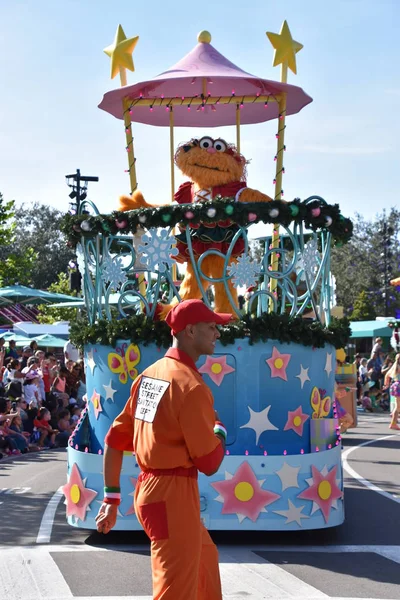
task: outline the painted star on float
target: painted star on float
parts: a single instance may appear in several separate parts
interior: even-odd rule
[[[87,351],[86,360],[86,365],[90,368],[92,375],[93,375],[96,364],[93,353],[93,349],[91,349],[88,353]]]
[[[324,370],[326,371],[328,378],[329,378],[332,371],[333,370],[332,365],[332,353],[327,353],[326,358],[326,362]]]
[[[255,522],[261,513],[267,512],[265,507],[280,498],[282,496],[261,488],[265,480],[258,480],[254,472],[248,462],[243,462],[239,467],[234,475],[227,472],[225,474],[225,480],[215,482],[210,484],[220,494],[215,500],[223,503],[222,514],[236,514],[241,523],[246,517]]]
[[[86,514],[90,509],[90,504],[99,493],[86,487],[86,483],[87,479],[82,480],[82,478],[78,467],[75,462],[72,467],[68,482],[61,489],[65,496],[66,513],[68,517],[74,516],[82,521],[86,520]]]
[[[135,493],[135,490],[137,482],[137,478],[130,477],[130,480],[132,484],[133,488],[133,491],[128,495],[134,497]],[[132,502],[132,503],[128,510],[125,514],[125,516],[133,515],[137,514],[135,512],[134,502]]]
[[[300,373],[297,375],[295,377],[300,379],[301,383],[301,389],[303,389],[304,384],[306,381],[310,381],[310,378],[308,374],[309,368],[305,368],[301,365],[300,364],[301,369]]]
[[[112,384],[112,379],[110,379],[110,383],[108,385],[104,385],[103,383],[103,387],[106,393],[105,400],[106,400],[110,399],[113,403],[114,401],[114,394],[115,394],[117,390],[113,389]]]
[[[280,34],[268,32],[266,34],[275,50],[273,66],[286,63],[295,75],[297,73],[296,62],[296,55],[303,47],[303,45],[293,39],[286,19],[281,28]]]
[[[299,488],[298,479],[298,474],[300,470],[300,467],[296,467],[292,466],[285,462],[279,471],[274,472],[281,478],[282,488],[282,492],[290,487]]]
[[[337,466],[335,465],[329,472],[326,466],[320,471],[313,465],[311,465],[312,473],[312,478],[306,480],[309,487],[296,497],[313,501],[311,515],[319,509],[322,513],[326,523],[328,522],[331,508],[337,509],[337,500],[342,498],[343,494],[338,485],[336,478]]]
[[[111,59],[111,80],[120,72],[120,68],[126,68],[133,72],[135,70],[132,55],[138,41],[139,36],[132,38],[126,38],[126,36],[121,25],[118,26],[113,44],[112,44],[103,50]]]
[[[288,418],[284,428],[284,432],[285,431],[292,429],[297,435],[302,436],[303,434],[303,426],[309,417],[305,412],[304,414],[300,405],[296,410],[292,411],[288,411]]]
[[[287,377],[286,370],[288,364],[291,358],[291,354],[284,354],[280,353],[278,349],[274,345],[271,358],[265,360],[269,366],[271,370],[271,378],[277,377],[287,381]]]
[[[211,379],[216,385],[220,386],[225,376],[226,375],[235,371],[234,368],[227,364],[227,357],[228,356],[224,355],[219,357],[215,357],[207,356],[204,364],[198,369],[200,373],[208,374]]]
[[[285,525],[290,523],[295,522],[301,527],[302,527],[301,519],[307,519],[310,517],[302,513],[304,506],[296,507],[289,498],[288,501],[288,510],[273,511],[273,512],[282,516],[286,517]]]
[[[266,431],[279,430],[279,428],[275,426],[270,422],[268,414],[271,408],[271,404],[264,409],[262,411],[258,412],[253,411],[249,405],[248,407],[250,414],[250,420],[239,428],[249,428],[254,430],[256,434],[256,446],[262,433]]]
[[[99,414],[104,411],[103,410],[101,403],[101,398],[100,394],[97,393],[95,389],[94,389],[90,400],[91,400],[94,410],[96,421],[99,417]]]

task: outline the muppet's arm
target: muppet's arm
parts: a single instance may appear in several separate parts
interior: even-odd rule
[[[239,191],[236,197],[237,201],[240,202],[250,203],[251,202],[271,202],[272,198],[267,195],[260,192],[251,188],[246,187]]]

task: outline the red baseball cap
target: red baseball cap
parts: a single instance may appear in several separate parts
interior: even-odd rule
[[[215,313],[204,304],[201,300],[193,299],[181,302],[172,308],[168,313],[165,320],[170,327],[173,335],[183,331],[186,326],[190,324],[193,325],[199,323],[210,323],[214,322],[218,325],[224,325],[228,323],[233,319],[232,314],[226,313]]]

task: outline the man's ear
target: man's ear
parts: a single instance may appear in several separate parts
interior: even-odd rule
[[[185,328],[185,334],[192,340],[195,335],[195,326],[192,324],[188,324]]]

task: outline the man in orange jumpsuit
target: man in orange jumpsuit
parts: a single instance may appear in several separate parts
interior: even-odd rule
[[[108,533],[115,524],[120,496],[119,481],[124,451],[134,451],[141,471],[135,493],[135,508],[137,517],[151,541],[151,553],[154,600],[222,600],[217,549],[200,519],[200,505],[197,478],[199,470],[209,476],[217,471],[224,457],[226,430],[214,410],[212,393],[197,370],[195,363],[202,354],[213,355],[216,341],[220,336],[217,326],[228,323],[232,315],[213,313],[201,300],[189,300],[176,305],[168,314],[166,320],[173,333],[173,344],[164,357],[145,370],[133,383],[130,396],[124,409],[115,420],[105,439],[104,466],[105,498],[96,519],[98,532]]]

